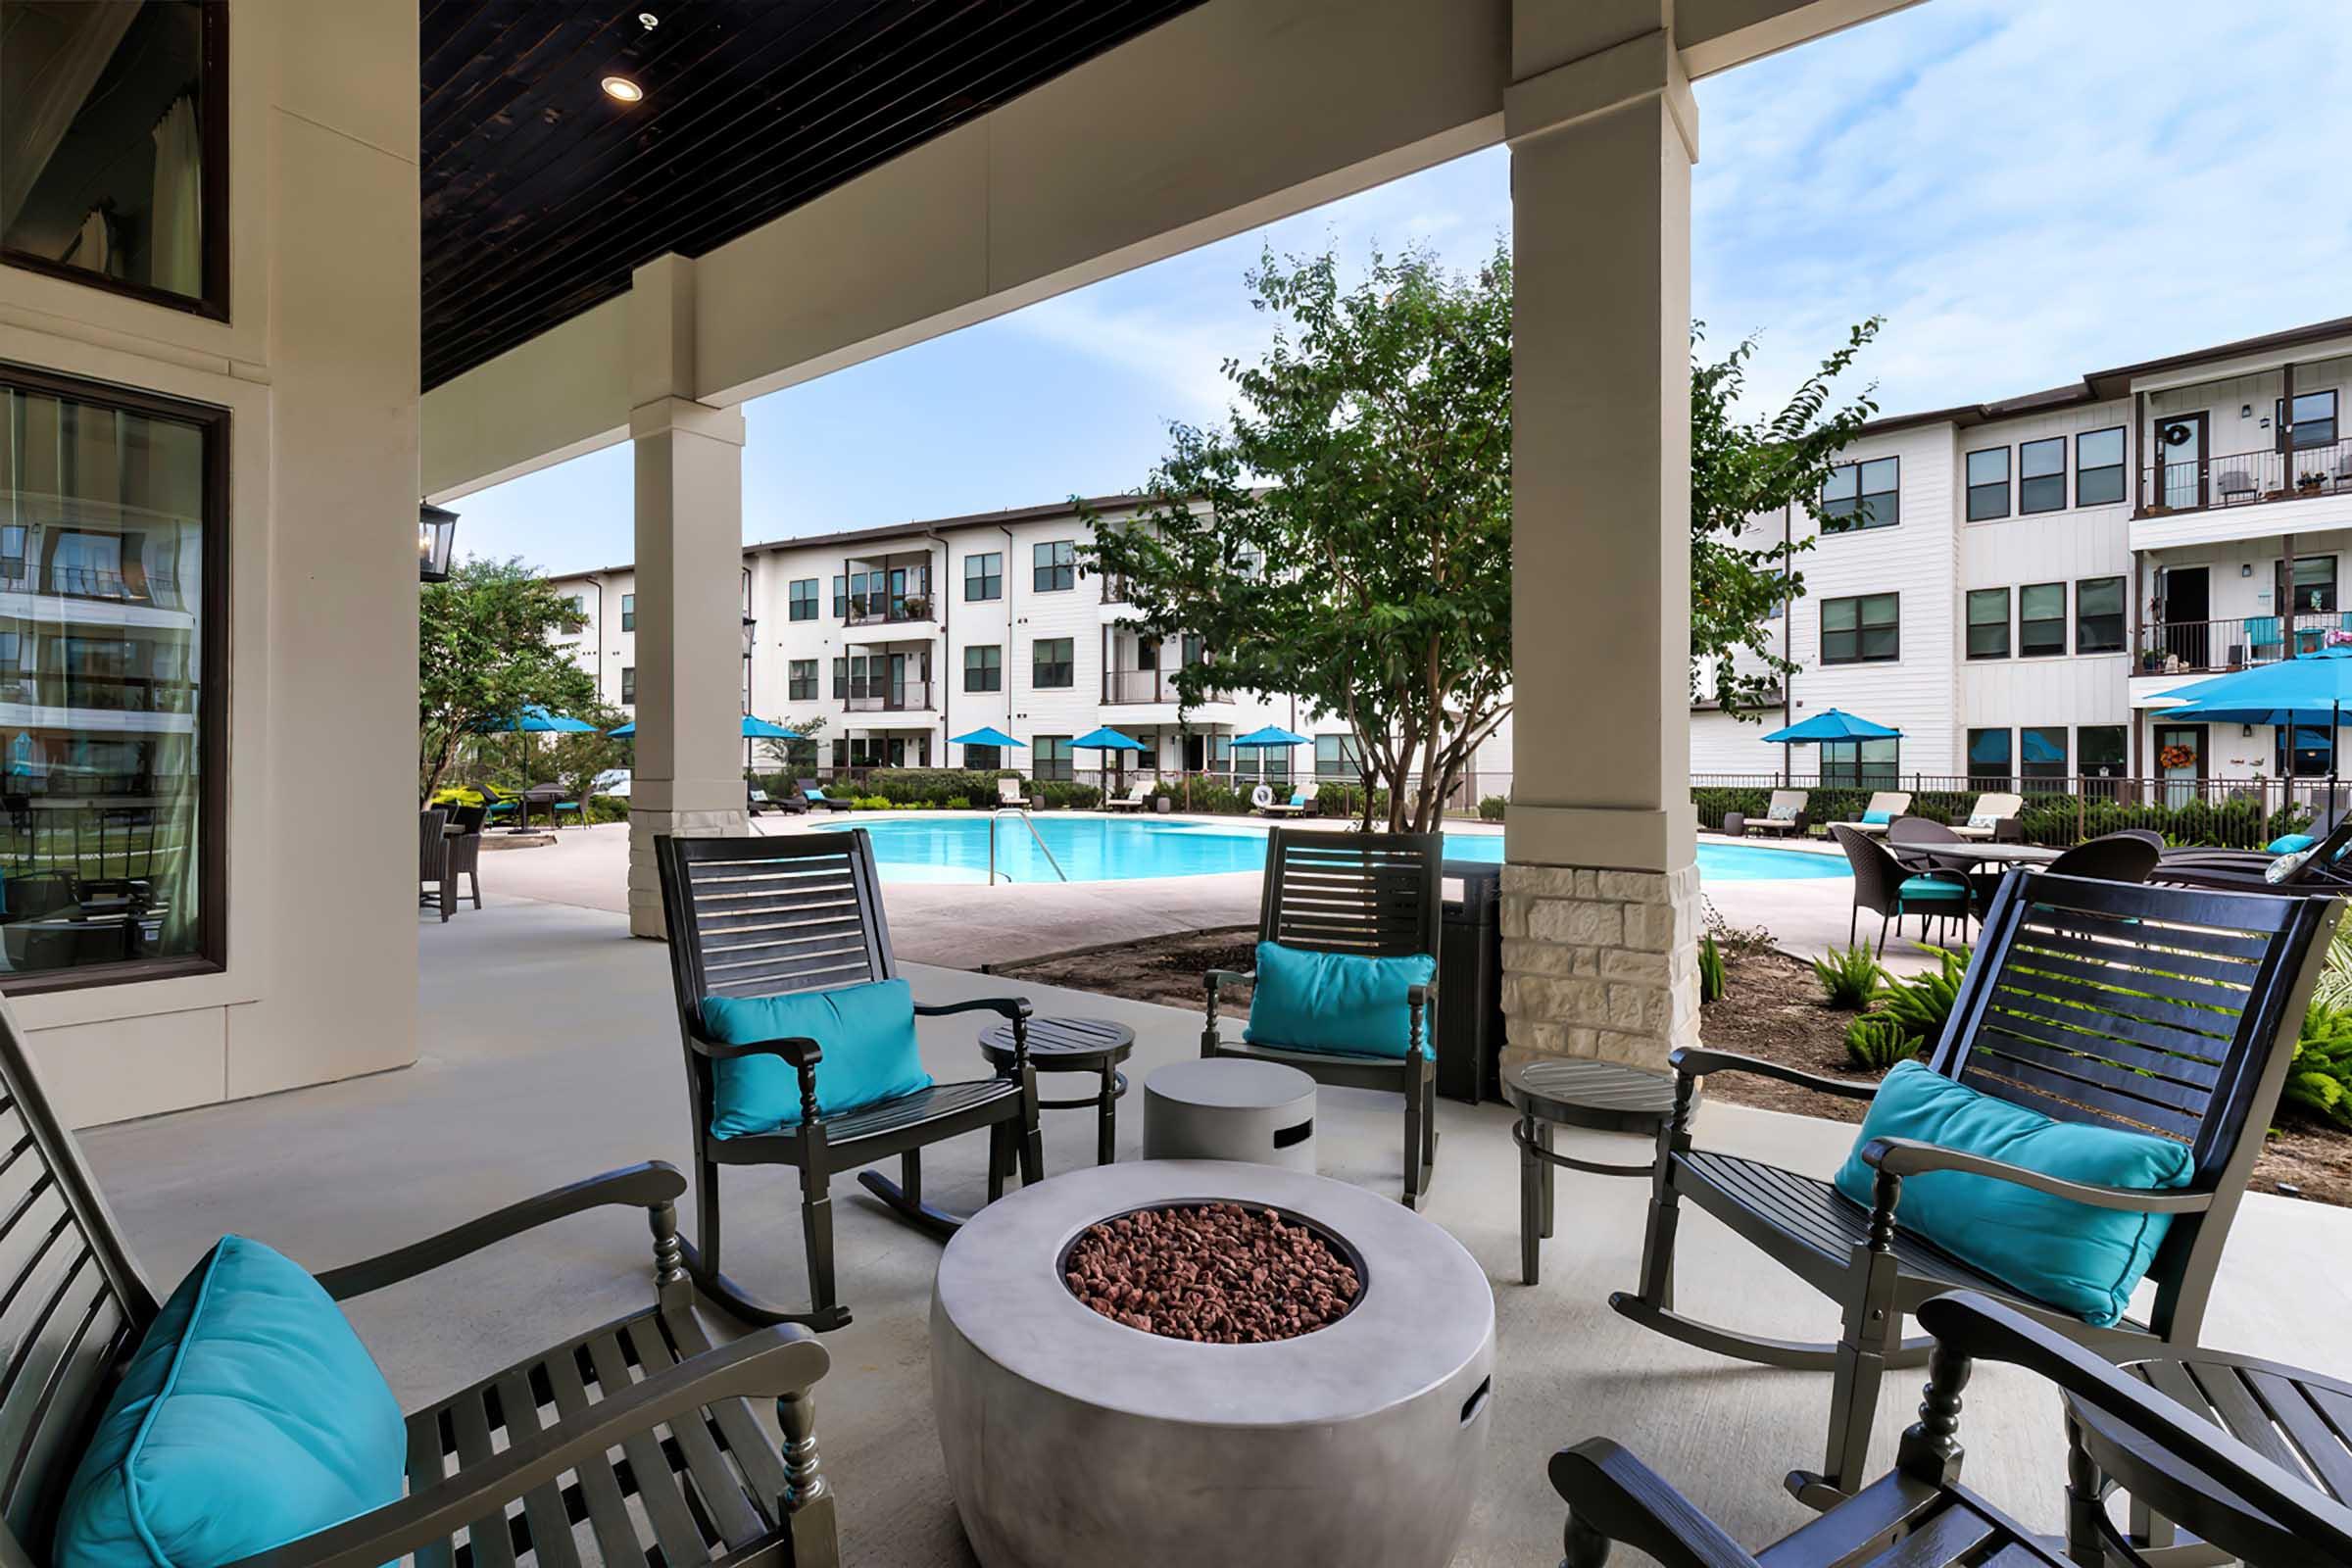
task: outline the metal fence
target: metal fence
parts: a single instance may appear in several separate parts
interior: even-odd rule
[[[2091,775],[1931,775],[1864,767],[1859,773],[1798,774],[1785,780],[1775,772],[1691,774],[1690,793],[1702,826],[1719,830],[1726,810],[1759,816],[1776,789],[1799,789],[1809,792],[1808,814],[1814,823],[1859,819],[1875,792],[1900,792],[1912,797],[1906,813],[1960,824],[1978,813],[1979,798],[1988,793],[2023,796],[2016,817],[2028,842],[2062,847],[2129,827],[2157,830],[2176,843],[2254,848],[2327,820],[2352,802],[2352,782],[2336,788],[2326,778],[2139,778]]]

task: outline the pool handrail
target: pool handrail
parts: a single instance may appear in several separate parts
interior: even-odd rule
[[[1016,814],[1031,833],[1038,847],[1054,870],[1060,881],[1067,883],[1069,878],[1037,830],[1025,806],[1006,805],[997,808],[991,814],[989,825],[989,849],[990,855],[989,885],[993,887],[997,879],[997,820],[1008,812]],[[1007,873],[1004,880],[1013,881]]]

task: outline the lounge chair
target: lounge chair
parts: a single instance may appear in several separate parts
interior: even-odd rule
[[[2015,822],[2023,806],[2023,796],[2013,793],[1985,793],[1980,795],[1965,824],[1952,824],[1952,831],[1964,839],[1989,841],[2020,836]]]
[[[855,809],[852,802],[829,798],[813,778],[801,778],[796,781],[805,808],[811,810],[820,808],[830,811],[845,811]]]
[[[1310,780],[1301,787],[1294,791],[1287,801],[1274,801],[1260,808],[1261,814],[1271,817],[1294,817],[1311,814],[1320,784]]]
[[[2113,1360],[2195,1346],[2228,1235],[2285,1080],[2308,1000],[2343,907],[2339,900],[2253,898],[2018,871],[2004,879],[1933,1054],[1899,1066],[1881,1087],[1819,1077],[1785,1065],[1693,1047],[1674,1052],[1675,1108],[1661,1132],[1640,1288],[1610,1298],[1620,1314],[1695,1348],[1778,1368],[1835,1373],[1822,1471],[1791,1471],[1786,1484],[1800,1501],[1826,1507],[1859,1488],[1885,1371],[1924,1363],[1930,1344],[1901,1338],[1902,1318],[1947,1290],[1978,1290]],[[1959,1107],[1982,1125],[2012,1122],[2019,1108],[2063,1124],[2149,1136],[2186,1179],[2082,1186],[1990,1156],[1901,1136],[1877,1137],[1851,1153],[1871,1202],[1847,1195],[1852,1181],[1830,1182],[1693,1143],[1690,1121],[1700,1077],[1752,1074],[1868,1102],[1904,1081],[1892,1104],[1897,1127],[1905,1107],[1971,1090],[1984,1102]],[[2098,1232],[2101,1215],[2171,1216],[2145,1272],[2154,1297],[2143,1321],[2106,1288],[2085,1291],[2005,1242],[2007,1229],[1979,1227],[1950,1207],[1939,1230],[1933,1218],[1950,1184],[1909,1192],[1910,1178],[1955,1170],[2072,1202],[2049,1246],[2072,1234],[2090,1247],[2117,1243]],[[1762,1338],[1699,1321],[1675,1311],[1675,1234],[1687,1199],[1837,1304],[1843,1326],[1835,1344]],[[1950,1085],[1924,1096],[1923,1071]]]
[[[1775,790],[1771,794],[1766,814],[1762,817],[1744,818],[1743,831],[1799,837],[1805,836],[1810,826],[1809,792],[1801,790]]]
[[[1001,808],[1017,808],[1025,810],[1037,808],[1037,803],[1023,794],[1023,781],[1016,776],[1004,775],[998,779]]]
[[[2290,897],[2352,893],[2352,814],[2347,814],[2328,835],[2306,849],[2286,851],[2193,848],[2165,849],[2148,880],[2162,884]],[[2278,862],[2287,855],[2299,855],[2301,858],[2281,867]]]
[[[1889,825],[1909,811],[1913,796],[1907,792],[1878,792],[1873,794],[1863,810],[1860,819],[1847,825],[1867,835],[1878,836],[1886,834]]]
[[[1128,793],[1123,797],[1107,799],[1103,803],[1106,809],[1113,810],[1135,809],[1141,811],[1149,808],[1153,787],[1152,782],[1139,778],[1130,785]]]

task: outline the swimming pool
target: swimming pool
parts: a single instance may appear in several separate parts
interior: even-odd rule
[[[1265,858],[1264,828],[1245,823],[1168,821],[1046,813],[1030,819],[1071,882],[1096,882],[1261,870]],[[833,831],[862,826],[872,837],[878,866],[885,882],[987,882],[989,862],[989,818],[978,814],[896,817],[876,812],[827,825]],[[1761,847],[1701,843],[1697,858],[1703,881],[1803,879],[1845,876],[1843,858]],[[998,827],[998,873],[1017,882],[1055,881],[1054,871],[1022,824],[1008,816]],[[1503,858],[1500,833],[1446,833],[1445,854],[1450,859],[1497,863]]]

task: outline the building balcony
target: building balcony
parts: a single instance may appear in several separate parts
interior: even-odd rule
[[[2352,611],[2314,612],[2285,615],[2258,615],[2229,619],[2155,622],[2141,626],[2132,671],[2136,678],[2225,672],[2273,662],[2328,646],[2352,645]]]
[[[936,617],[936,605],[928,591],[909,591],[903,594],[854,594],[849,597],[846,623],[852,626],[932,623]]]
[[[929,712],[936,709],[936,682],[910,679],[901,682],[851,683],[845,702],[846,709],[853,713],[875,712]]]
[[[2158,464],[2141,470],[2135,517],[2320,499],[2352,492],[2352,439],[2334,439],[2323,444],[2302,445],[2287,451],[2272,449]]]
[[[1102,702],[1106,705],[1179,705],[1182,700],[1175,669],[1129,669],[1114,668],[1103,671]],[[1231,702],[1230,694],[1212,691],[1204,695],[1201,706],[1225,705]]]

